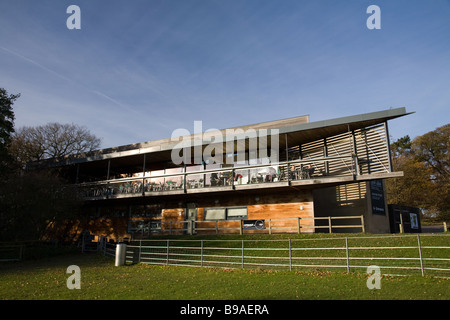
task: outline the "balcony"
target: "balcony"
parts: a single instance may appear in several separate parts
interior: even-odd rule
[[[362,174],[358,163],[369,161],[365,159],[359,159],[354,155],[343,155],[297,160],[293,160],[277,163],[224,167],[189,171],[189,168],[179,168],[149,172],[137,177],[115,179],[77,184],[79,191],[86,200],[109,199],[117,198],[163,196],[168,195],[219,192],[237,190],[248,190],[266,188],[289,187],[298,187],[322,184],[350,183],[351,182],[383,178],[401,176],[401,173],[391,173],[387,169],[369,174]]]

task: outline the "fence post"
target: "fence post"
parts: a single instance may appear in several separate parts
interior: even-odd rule
[[[331,216],[328,217],[329,228],[329,232],[331,235],[332,231],[332,227]]]
[[[400,233],[403,233],[403,221],[402,214],[401,212],[399,216],[400,218]]]
[[[203,241],[205,240],[201,240],[201,267],[203,267]]]
[[[268,219],[269,229],[269,234],[272,234],[271,227],[271,219]]]
[[[240,235],[244,234],[243,233],[243,220],[240,220]]]
[[[424,271],[422,255],[421,248],[420,237],[418,233],[417,235],[418,244],[419,254],[420,261],[421,273],[423,277],[424,275]]]
[[[242,268],[244,268],[244,239],[242,239]]]
[[[361,215],[361,224],[362,232],[365,233],[365,226],[364,219],[364,215]]]
[[[19,261],[22,261],[23,260],[23,256],[24,250],[25,245],[20,245],[19,250]]]
[[[140,239],[139,250],[138,263],[142,262],[141,261],[141,251],[142,243],[142,239]]]
[[[292,270],[292,252],[291,239],[289,239],[289,266],[291,272]]]
[[[447,224],[444,220],[443,224],[444,228],[444,232],[447,232],[448,231],[447,226]]]
[[[297,220],[298,234],[302,233],[301,232],[300,230],[301,228],[300,223],[300,219],[302,218],[298,217]]]
[[[351,272],[350,271],[349,258],[349,250],[348,241],[348,237],[345,238],[346,248],[346,252],[347,268],[347,273]]]
[[[127,245],[124,243],[120,243],[116,245],[116,251],[115,262],[115,266],[121,266],[125,264],[126,259],[126,255]]]
[[[168,238],[167,243],[167,254],[166,265],[169,265],[169,241],[170,241]]]

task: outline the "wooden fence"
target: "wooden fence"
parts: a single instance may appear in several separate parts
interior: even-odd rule
[[[213,234],[234,234],[259,233],[263,234],[286,233],[311,233],[318,229],[324,229],[330,233],[337,229],[357,228],[361,232],[365,233],[364,218],[361,214],[361,216],[322,217],[273,219],[260,219],[255,221],[261,221],[260,227],[245,228],[245,220],[212,220],[206,221],[202,220],[188,221],[162,221],[159,234],[177,235],[182,234],[194,234],[198,233]],[[353,220],[353,223],[346,224],[344,223],[333,223],[340,220]],[[355,219],[359,222],[354,223]]]

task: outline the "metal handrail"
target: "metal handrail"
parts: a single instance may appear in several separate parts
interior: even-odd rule
[[[101,184],[105,184],[118,183],[132,181],[139,181],[147,179],[154,179],[171,177],[180,176],[195,175],[199,175],[211,173],[228,172],[239,170],[253,169],[269,167],[280,166],[288,166],[293,164],[297,164],[308,163],[319,161],[331,161],[345,159],[353,159],[357,156],[350,154],[346,155],[334,156],[315,158],[309,159],[304,159],[292,160],[281,162],[275,162],[268,164],[247,165],[243,166],[223,167],[224,168],[209,169],[187,172],[183,172],[164,174],[153,176],[147,176],[104,180],[92,182],[79,183],[76,185],[81,187],[88,186],[93,186]]]

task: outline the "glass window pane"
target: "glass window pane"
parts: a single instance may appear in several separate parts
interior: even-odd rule
[[[230,217],[243,217],[247,216],[247,208],[228,208],[227,212],[227,216]]]
[[[216,220],[225,219],[225,209],[223,208],[207,208],[209,209],[205,209],[205,220]]]

